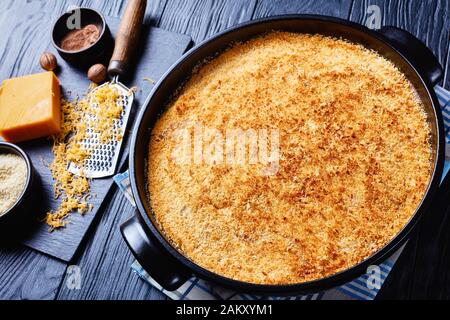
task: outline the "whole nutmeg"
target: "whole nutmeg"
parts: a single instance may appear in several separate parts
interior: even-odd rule
[[[107,70],[105,66],[102,64],[95,64],[89,68],[87,75],[89,79],[90,80],[95,83],[97,84],[103,82],[106,78],[107,74]]]
[[[49,52],[45,52],[41,55],[40,60],[40,64],[42,68],[48,71],[53,71],[57,66],[57,61],[55,55]]]

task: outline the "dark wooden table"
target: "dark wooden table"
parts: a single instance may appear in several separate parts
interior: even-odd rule
[[[130,268],[133,258],[121,238],[118,227],[134,210],[117,189],[113,189],[108,196],[101,213],[72,262],[67,264],[21,246],[0,247],[0,299],[164,299],[164,296],[134,275]],[[382,25],[395,25],[412,32],[432,49],[446,70],[443,86],[450,89],[449,68],[449,43],[450,1],[438,0],[329,0],[323,1],[311,0],[148,0],[146,21],[157,27],[190,35],[196,43],[238,23],[262,17],[291,13],[321,14],[334,16],[365,24],[370,14],[369,5],[378,5],[382,15]],[[377,298],[450,298],[450,244],[449,193],[441,193],[441,201],[431,211],[426,220],[412,237]],[[109,16],[121,16],[125,6],[123,0],[1,0],[0,5],[0,80],[13,76],[25,74],[34,67],[40,54],[48,45],[51,20],[67,9],[70,4],[95,8]],[[78,265],[81,276],[81,289],[70,289],[71,275],[69,265]]]

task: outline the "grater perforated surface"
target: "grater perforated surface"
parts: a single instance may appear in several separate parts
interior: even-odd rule
[[[94,132],[92,128],[88,127],[86,131],[89,136],[89,138],[84,139],[81,144],[83,148],[90,151],[90,155],[84,162],[82,168],[79,168],[75,163],[71,162],[69,165],[68,171],[79,176],[81,172],[88,178],[100,178],[110,176],[115,173],[120,153],[123,138],[118,140],[112,139],[107,143],[101,143],[98,132]],[[125,135],[128,120],[130,115],[134,97],[133,93],[127,88],[115,79],[111,83],[107,83],[93,90],[97,90],[106,85],[112,85],[117,89],[121,96],[119,103],[122,105],[123,109],[119,119],[114,119],[112,133]],[[95,117],[91,115],[87,122],[96,121]],[[97,105],[90,102],[94,107]]]

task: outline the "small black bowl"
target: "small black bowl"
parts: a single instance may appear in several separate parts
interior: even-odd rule
[[[36,209],[35,207],[39,199],[39,192],[40,190],[38,181],[39,181],[28,155],[20,148],[13,144],[5,142],[0,142],[0,154],[14,154],[19,156],[25,161],[27,169],[27,178],[22,193],[13,206],[0,216],[0,229],[3,236],[6,232],[9,235],[16,235],[28,227],[36,216]]]
[[[52,43],[62,58],[71,64],[80,67],[89,67],[97,63],[102,63],[107,60],[112,51],[114,42],[109,28],[102,14],[95,10],[88,8],[77,8],[63,14],[54,24],[52,34]],[[94,24],[100,31],[100,35],[98,40],[93,44],[87,47],[77,51],[71,51],[63,50],[60,46],[62,40],[67,33],[73,30],[72,26],[82,28],[89,24]],[[79,16],[79,24],[77,25],[76,20]]]

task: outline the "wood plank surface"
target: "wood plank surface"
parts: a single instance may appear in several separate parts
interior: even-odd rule
[[[307,0],[300,1],[284,0],[259,0],[256,7],[256,8],[252,19],[284,14],[315,14],[332,16],[347,19],[349,15],[353,0],[331,0],[327,1]]]
[[[66,269],[66,264],[58,260],[49,257],[33,250],[20,246],[14,246],[0,247],[0,299],[25,299],[29,300],[36,299],[43,299],[50,300],[55,298],[63,276]]]
[[[430,210],[416,232],[410,239],[408,244],[390,274],[385,284],[382,288],[378,296],[379,299],[450,299],[450,280],[449,276],[450,256],[450,235],[448,231],[450,228],[450,209],[449,205],[450,193],[450,186],[448,185],[438,196],[441,200]]]
[[[445,208],[434,207],[418,231],[410,240],[378,296],[379,299],[400,298],[450,298],[450,283],[447,272],[442,268],[448,268],[450,260],[450,249],[447,244],[449,240],[447,231],[450,227]],[[367,9],[369,5],[377,5],[381,9],[382,25],[393,25],[407,30],[423,41],[436,55],[444,68],[448,70],[448,57],[450,18],[450,2],[446,1],[374,0],[365,0],[361,1],[354,1],[351,10],[350,20],[366,25],[369,14]],[[448,89],[450,84],[448,77],[443,83]],[[448,195],[440,196],[448,199]]]
[[[120,17],[124,11],[126,5],[126,1],[108,0],[81,0],[77,5],[81,7],[87,7],[95,9],[99,11],[106,16],[116,17]],[[155,25],[159,22],[161,15],[166,4],[168,0],[149,0],[147,2],[146,17],[144,23]],[[68,2],[71,3],[71,1]]]
[[[166,6],[158,26],[164,29],[190,35],[195,43],[199,42],[206,39],[212,35],[231,26],[250,20],[256,5],[256,0],[240,1],[236,0],[230,1],[203,0],[197,1],[170,0]]]

